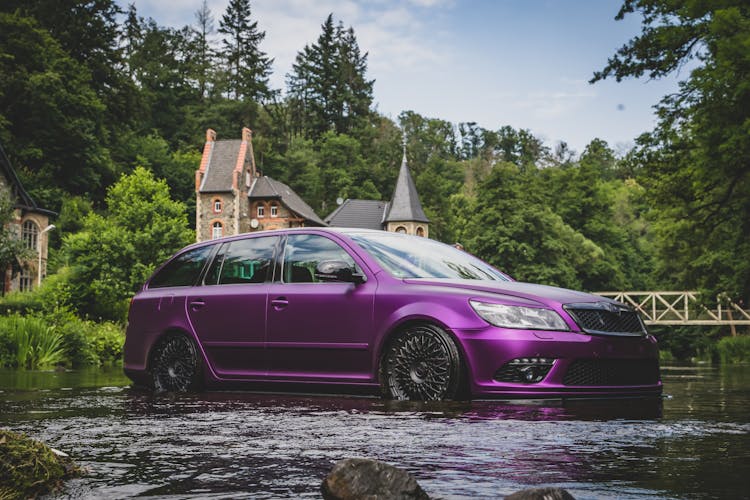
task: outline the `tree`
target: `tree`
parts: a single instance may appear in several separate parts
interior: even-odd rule
[[[214,55],[210,45],[209,38],[214,33],[214,18],[209,8],[206,0],[204,0],[200,8],[195,14],[196,23],[192,29],[194,36],[192,43],[193,62],[191,66],[192,70],[191,74],[197,80],[198,90],[201,99],[205,99],[208,93],[212,70]]]
[[[564,222],[562,218],[541,202],[541,197],[535,185],[535,176],[510,163],[502,163],[495,166],[485,181],[478,185],[476,202],[469,202],[461,197],[453,197],[452,202],[475,213],[481,213],[482,217],[468,217],[458,214],[458,220],[466,225],[459,234],[468,252],[475,254],[519,280],[573,288],[582,288],[581,271],[601,259],[603,252],[597,245]]]
[[[225,36],[222,41],[222,48],[220,55],[227,67],[228,71],[226,80],[227,92],[238,98],[242,97],[256,100],[271,97],[272,93],[268,85],[268,79],[273,61],[258,47],[265,37],[265,32],[259,31],[257,21],[251,21],[251,9],[249,0],[230,0],[226,10],[220,21],[219,32]]]
[[[333,17],[330,13],[322,27],[322,32],[315,44],[305,46],[297,55],[292,71],[287,77],[288,94],[292,110],[292,118],[298,125],[298,132],[315,139],[330,130],[340,134],[351,134],[358,128],[363,126],[370,113],[374,80],[367,80],[365,76],[367,68],[367,54],[361,55],[353,28],[344,29],[343,24],[334,25]]]
[[[89,70],[70,57],[51,36],[32,19],[14,14],[0,13],[0,140],[6,145],[8,155],[18,167],[18,173],[32,195],[41,205],[54,210],[58,208],[63,193],[98,195],[114,176],[114,168],[106,145],[108,136],[104,120],[105,106],[92,87],[92,79]]]
[[[148,170],[138,167],[132,174],[124,176],[108,190],[106,201],[107,211],[105,215],[90,213],[85,219],[82,231],[65,237],[62,250],[64,258],[73,269],[70,279],[73,297],[72,301],[81,313],[105,319],[122,320],[127,309],[127,299],[133,295],[158,264],[180,248],[194,241],[194,234],[187,226],[186,210],[183,203],[171,200],[167,184],[162,180],[156,180]]]
[[[655,130],[638,138],[638,158],[643,166],[641,179],[651,201],[657,209],[655,229],[660,257],[660,277],[667,287],[707,288],[712,296],[719,292],[726,292],[736,299],[750,300],[750,260],[743,257],[750,254],[750,127],[750,9],[746,1],[703,2],[692,0],[626,0],[617,15],[617,20],[636,12],[643,16],[642,32],[617,51],[602,71],[595,72],[592,82],[612,77],[619,81],[629,77],[661,78],[690,63],[693,68],[686,79],[680,82],[679,91],[663,98],[657,108],[659,121]]]

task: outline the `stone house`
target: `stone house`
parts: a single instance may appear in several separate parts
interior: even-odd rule
[[[54,227],[49,225],[49,217],[56,215],[54,212],[40,208],[25,190],[2,147],[0,145],[0,190],[9,196],[14,203],[13,219],[9,222],[11,231],[24,241],[25,245],[35,256],[24,262],[16,262],[3,271],[3,294],[13,291],[25,291],[34,288],[46,274],[48,251],[48,234],[50,229]]]
[[[325,226],[314,210],[287,185],[272,178],[260,174],[256,168],[252,143],[252,130],[243,127],[241,140],[217,140],[215,130],[207,129],[201,164],[195,174],[196,206],[196,241],[203,241],[230,235],[262,230],[296,227]]]
[[[367,200],[347,199],[329,215],[325,218],[325,222],[332,227],[353,227],[398,232],[427,237],[429,233],[429,220],[423,211],[417,190],[409,170],[406,157],[405,150],[393,195],[390,202],[374,200]]]

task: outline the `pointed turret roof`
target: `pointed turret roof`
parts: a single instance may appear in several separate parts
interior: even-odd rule
[[[399,174],[393,196],[388,208],[388,212],[383,222],[409,221],[429,223],[429,221],[422,208],[417,190],[409,170],[406,157],[406,151],[404,150],[403,158]]]

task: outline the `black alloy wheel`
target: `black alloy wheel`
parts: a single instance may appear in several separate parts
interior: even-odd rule
[[[152,358],[152,375],[155,392],[186,392],[198,388],[200,376],[200,365],[197,352],[194,343],[184,335],[171,335],[159,343]]]
[[[432,325],[417,325],[409,328],[395,339],[388,347],[381,361],[380,374],[381,386],[384,397],[401,400],[438,400],[455,399],[461,386],[462,370],[460,354],[452,338],[444,330]]]

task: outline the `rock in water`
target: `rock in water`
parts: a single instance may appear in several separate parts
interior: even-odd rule
[[[423,500],[429,500],[429,497],[412,476],[407,472],[379,461],[370,459],[345,459],[336,463],[331,471],[323,481],[321,487],[322,496],[326,500],[383,500],[387,499],[400,500],[414,499]]]
[[[542,488],[535,488],[522,490],[505,497],[505,500],[575,500],[573,496],[567,491],[565,489],[549,487]]]

